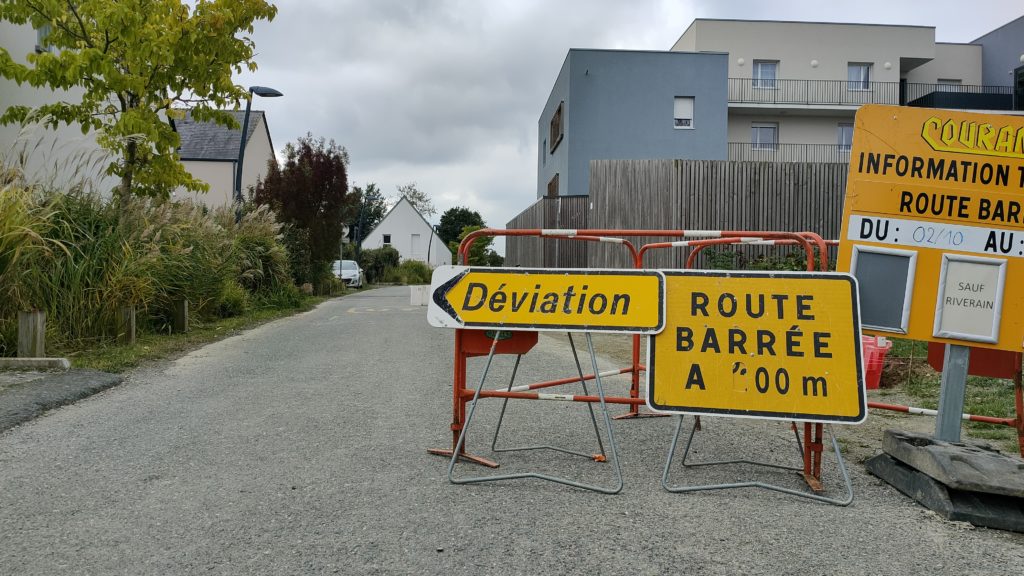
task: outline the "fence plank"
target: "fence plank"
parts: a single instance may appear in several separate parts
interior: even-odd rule
[[[813,231],[830,240],[838,237],[848,166],[840,163],[797,163],[688,160],[600,160],[590,162],[590,197],[566,197],[540,200],[508,223],[508,228],[539,228],[546,219],[554,219],[559,228],[728,230]],[[545,240],[562,243],[549,260],[563,267],[625,268],[632,267],[628,252],[618,245]],[[510,265],[539,266],[545,262],[542,242],[528,238],[509,238],[506,260]],[[644,262],[650,268],[679,268],[685,260],[685,249],[666,249],[652,252]],[[748,247],[741,252],[747,258],[779,253],[777,248]],[[642,237],[635,240],[637,246],[667,238]]]

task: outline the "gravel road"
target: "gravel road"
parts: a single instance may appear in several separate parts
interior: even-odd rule
[[[327,302],[310,312],[275,322],[205,347],[178,360],[133,372],[124,384],[0,434],[0,574],[770,574],[1020,574],[1024,561],[1024,535],[976,528],[937,517],[851,463],[856,502],[844,509],[756,488],[680,495],[662,491],[660,477],[674,423],[669,417],[614,422],[625,481],[623,493],[610,497],[533,479],[460,486],[447,483],[447,460],[425,452],[449,444],[453,332],[426,326],[424,308],[410,307],[407,287],[367,291]],[[551,444],[593,452],[597,444],[583,404],[520,401],[510,404],[498,445]],[[695,441],[695,458],[745,457],[798,464],[791,433],[783,423],[708,418]],[[501,461],[500,472],[539,471],[611,485],[612,466],[548,451],[490,454],[500,400],[483,401],[469,438],[469,450]],[[574,368],[566,345],[548,338],[522,361],[519,383],[572,375]],[[675,481],[700,483],[758,479],[796,488],[802,485],[794,473],[732,466],[672,471]],[[511,358],[497,358],[488,387],[500,388],[511,370]],[[834,496],[840,493],[833,459],[827,458],[825,482]],[[459,464],[457,476],[493,473],[478,466]],[[470,362],[470,382],[478,381],[483,359]],[[608,382],[609,392],[623,392],[622,378]]]

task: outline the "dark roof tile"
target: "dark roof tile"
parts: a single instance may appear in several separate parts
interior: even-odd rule
[[[237,160],[239,149],[241,128],[244,118],[244,110],[226,111],[233,115],[240,128],[233,130],[214,122],[198,122],[192,118],[190,111],[185,111],[184,118],[175,120],[174,124],[180,138],[179,156],[183,160]],[[247,138],[247,143],[264,120],[264,111],[251,110]]]

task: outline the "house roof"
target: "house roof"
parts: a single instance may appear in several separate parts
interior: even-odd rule
[[[199,122],[192,118],[190,111],[186,111],[183,118],[174,121],[174,126],[180,137],[179,155],[182,160],[237,161],[239,150],[241,129],[245,114],[244,110],[225,111],[234,117],[240,128],[231,129],[214,122]],[[264,112],[259,110],[251,110],[246,139],[248,145],[257,129],[261,128],[267,132],[268,141],[270,137]]]
[[[413,212],[418,215],[434,236],[441,240],[435,229],[407,199],[404,194],[395,205],[391,208],[371,231],[367,234],[367,238],[379,229],[403,202],[406,203]]]

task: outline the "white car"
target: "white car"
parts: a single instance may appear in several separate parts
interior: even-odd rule
[[[333,262],[333,272],[339,278],[348,286],[357,288],[362,287],[363,283],[364,272],[359,266],[357,262],[352,260],[341,260]]]

